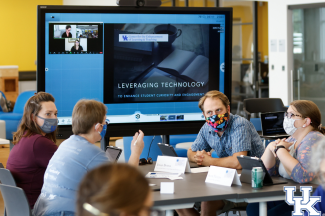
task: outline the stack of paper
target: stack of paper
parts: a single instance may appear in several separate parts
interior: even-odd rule
[[[162,179],[166,178],[167,179],[174,180],[183,179],[183,177],[179,176],[182,174],[180,173],[174,173],[158,172],[150,172],[144,177],[149,178],[157,178]]]

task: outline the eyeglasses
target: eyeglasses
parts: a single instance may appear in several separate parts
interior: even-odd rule
[[[98,216],[109,216],[109,214],[101,212],[99,211],[101,210],[99,210],[88,203],[84,203],[83,206],[83,208],[92,214]],[[148,216],[163,216],[162,211],[158,210],[150,209],[152,208],[147,208]]]
[[[293,116],[302,117],[301,115],[297,115],[290,112],[285,112],[284,115],[284,117],[290,118],[289,119],[293,117]]]

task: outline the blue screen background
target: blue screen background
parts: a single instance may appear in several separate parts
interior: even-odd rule
[[[71,116],[74,105],[81,99],[95,99],[103,102],[103,89],[105,92],[105,85],[103,82],[103,71],[104,67],[103,54],[84,54],[80,55],[74,54],[49,54],[49,22],[57,22],[74,23],[78,22],[109,23],[148,23],[150,20],[150,24],[155,23],[198,24],[221,24],[224,28],[225,24],[225,15],[212,15],[208,18],[207,14],[201,15],[189,15],[183,14],[177,15],[163,14],[87,14],[85,13],[81,14],[75,13],[71,14],[67,13],[46,13],[45,34],[45,91],[52,94],[56,101],[55,103],[58,109],[59,117]],[[172,113],[202,113],[198,106],[198,101],[193,102],[170,102],[138,103],[106,104],[108,111],[107,115],[130,115],[140,111],[143,114]],[[224,63],[225,47],[225,33],[220,33],[220,64]],[[224,73],[220,72],[220,78],[219,91],[224,92]]]

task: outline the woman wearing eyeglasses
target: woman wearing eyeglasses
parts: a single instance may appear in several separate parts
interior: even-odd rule
[[[141,173],[136,169],[126,164],[105,164],[89,172],[83,179],[80,184],[77,197],[77,204],[76,211],[78,216],[126,216],[159,216],[161,212],[157,211],[151,210],[153,203],[152,198],[152,194],[149,187],[149,183]]]
[[[44,175],[44,182],[40,196],[35,204],[33,212],[35,216],[70,216],[74,215],[76,199],[77,188],[84,175],[92,169],[110,161],[104,152],[94,144],[104,138],[107,126],[106,117],[106,107],[103,103],[93,100],[80,100],[74,107],[72,115],[72,127],[73,135],[62,143],[51,159]],[[128,163],[134,166],[138,166],[139,157],[144,146],[143,139],[144,134],[140,131],[136,133],[131,144],[131,155]],[[136,145],[132,144],[137,140]]]
[[[312,196],[320,196],[321,198],[320,202],[317,202],[313,207],[317,210],[315,211],[320,211],[320,215],[323,215],[325,212],[325,139],[323,139],[313,148],[312,152],[311,163],[311,171],[315,172],[318,178],[320,185],[316,190]],[[306,210],[303,216],[307,216],[309,215]]]
[[[261,158],[263,160],[264,164],[268,171],[273,176],[280,176],[284,178],[291,179],[296,182],[301,183],[307,183],[313,181],[316,175],[315,172],[310,172],[311,149],[316,143],[324,137],[325,127],[322,127],[321,120],[321,113],[317,106],[314,102],[305,100],[298,100],[291,103],[285,115],[283,125],[286,133],[291,136],[287,139],[277,140],[269,144]],[[293,211],[293,206],[289,206],[283,201],[278,201],[276,202],[268,202],[268,215],[291,215],[291,211]],[[247,205],[247,216],[258,215],[259,209],[257,203]]]

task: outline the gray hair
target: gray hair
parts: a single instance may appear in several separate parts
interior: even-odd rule
[[[312,150],[312,154],[310,167],[310,171],[315,172],[317,172],[316,173],[320,171],[320,167],[321,163],[325,158],[325,138],[322,138],[315,146]]]

